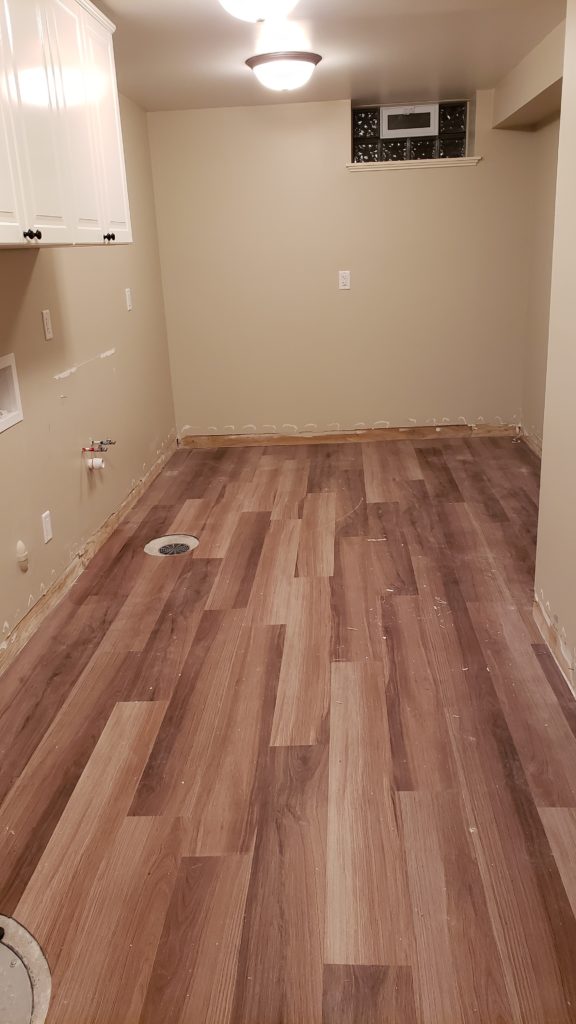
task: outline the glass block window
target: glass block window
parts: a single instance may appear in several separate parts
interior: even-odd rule
[[[381,154],[379,158],[383,161],[402,161],[407,159],[408,139],[388,139],[382,141],[380,147]]]
[[[378,139],[371,141],[354,140],[354,151],[353,158],[355,163],[378,162],[380,159],[380,145]]]
[[[354,138],[374,138],[378,139],[380,134],[380,127],[379,108],[373,109],[359,109],[353,111],[353,130]]]
[[[355,163],[461,158],[466,156],[467,148],[468,106],[467,101],[452,101],[439,104],[439,132],[438,136],[385,139],[380,139],[380,110],[378,106],[353,109],[352,117],[353,151],[352,158]]]
[[[437,138],[431,137],[427,138],[410,138],[410,152],[409,159],[413,160],[436,159],[438,150]]]

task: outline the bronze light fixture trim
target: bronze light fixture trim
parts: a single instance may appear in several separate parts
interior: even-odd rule
[[[308,82],[315,68],[323,58],[318,54],[306,51],[278,51],[254,56],[246,60],[246,65],[253,70],[261,83],[267,87],[278,91],[291,90],[300,87]],[[282,64],[282,68],[285,72],[290,63],[294,65],[294,72],[299,64],[302,74],[289,76],[280,74],[276,83],[274,81],[273,67]]]

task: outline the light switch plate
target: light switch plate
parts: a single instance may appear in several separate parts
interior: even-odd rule
[[[349,290],[351,287],[351,272],[348,270],[340,270],[339,273],[339,290]]]
[[[131,288],[126,288],[125,293],[126,305],[127,311],[132,311],[133,307],[133,304]]]

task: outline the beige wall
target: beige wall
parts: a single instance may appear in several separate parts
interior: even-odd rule
[[[494,126],[515,127],[537,123],[549,114],[550,110],[558,112],[560,103],[564,53],[565,24],[561,23],[534,48],[518,65],[514,67],[495,89],[494,104]]]
[[[529,297],[529,312],[525,352],[522,425],[537,450],[542,448],[550,308],[550,298],[558,149],[559,121],[557,120],[535,133],[534,137],[536,184],[533,207],[530,212],[533,218],[534,232],[532,246],[533,261]]]
[[[123,247],[0,252],[0,307],[2,311],[0,354],[15,352],[25,421],[0,434],[0,643],[27,610],[62,573],[84,542],[120,504],[132,487],[149,470],[169,440],[174,425],[145,115],[131,101],[121,102],[135,245]],[[106,471],[89,477],[82,464],[80,449],[94,435],[114,437],[119,444],[106,457]],[[16,565],[16,541],[24,541],[30,553],[30,571],[24,576]],[[54,539],[46,546],[42,540],[41,513],[48,509],[52,512]],[[55,338],[50,342],[44,341],[40,310],[51,308]],[[133,288],[134,311],[125,311],[124,287]],[[56,380],[55,376],[75,365],[79,369],[66,379]],[[98,354],[115,348],[114,355],[101,360]]]
[[[552,283],[549,350],[542,473],[541,507],[537,562],[536,595],[562,646],[565,665],[573,670],[576,663],[576,476],[575,470],[576,422],[574,391],[576,376],[576,291],[575,268],[576,208],[576,136],[573,129],[576,119],[576,0],[568,0],[564,87],[558,162],[558,178]]]
[[[485,158],[477,167],[349,172],[350,115],[348,102],[336,102],[149,114],[149,125],[178,430],[192,433],[350,428],[360,425],[521,420],[522,368],[532,267],[533,208],[538,179],[535,167],[536,140],[532,134],[493,131],[492,93],[478,95],[476,152]],[[337,269],[352,271],[352,291],[337,291]]]

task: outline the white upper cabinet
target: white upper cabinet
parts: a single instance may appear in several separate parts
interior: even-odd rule
[[[17,147],[10,105],[7,100],[15,86],[13,71],[10,64],[10,52],[7,27],[2,0],[0,0],[0,238],[7,244],[18,244],[22,242],[22,225],[24,218]]]
[[[112,44],[112,25],[86,0],[0,0],[0,245],[90,244],[131,241],[130,221]]]
[[[115,236],[115,241],[128,242],[132,240],[123,147],[112,40],[110,33],[103,25],[87,17],[85,27],[87,69],[92,90],[91,112],[94,119],[102,187],[102,200],[106,230]]]

